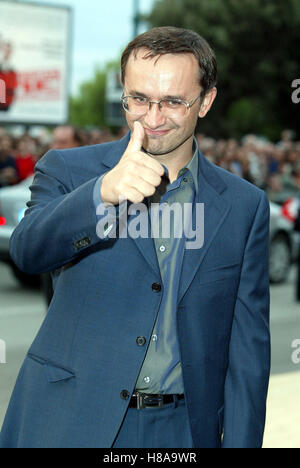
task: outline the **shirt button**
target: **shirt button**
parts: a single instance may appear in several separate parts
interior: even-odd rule
[[[146,338],[142,336],[138,336],[140,337],[137,337],[136,342],[138,346],[144,346],[146,342]]]
[[[166,248],[164,245],[161,245],[159,249],[161,253],[162,252],[165,252]]]
[[[149,383],[151,379],[149,378],[151,377],[145,376],[147,377],[143,377],[145,378],[143,379],[145,383]]]
[[[152,286],[152,290],[155,292],[160,292],[161,290],[161,284],[159,283],[153,283]]]
[[[127,400],[129,398],[130,394],[127,390],[122,390],[120,394],[120,396],[122,399]]]
[[[157,341],[157,335],[154,334],[152,337],[152,341]]]

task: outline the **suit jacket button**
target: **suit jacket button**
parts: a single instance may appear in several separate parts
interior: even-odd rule
[[[156,292],[160,292],[161,290],[161,284],[159,283],[153,283],[152,286],[152,290]]]
[[[122,399],[127,400],[129,398],[130,394],[127,390],[122,390],[120,394],[120,396]]]
[[[144,346],[146,342],[146,338],[142,336],[138,336],[140,337],[137,337],[136,342],[138,346]]]

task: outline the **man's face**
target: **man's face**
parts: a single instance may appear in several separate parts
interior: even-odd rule
[[[74,147],[78,146],[77,142],[74,139],[73,129],[71,127],[65,126],[67,127],[62,126],[56,128],[53,133],[53,139],[52,148],[55,149],[65,149]]]
[[[196,58],[191,54],[169,54],[158,57],[142,59],[148,50],[142,49],[138,51],[136,58],[133,53],[129,58],[126,68],[124,87],[124,95],[139,95],[148,97],[156,101],[167,97],[178,98],[190,102],[200,95],[201,91],[199,76],[199,68]],[[198,99],[185,116],[167,117],[159,110],[158,105],[153,104],[148,112],[142,116],[126,113],[127,122],[131,130],[135,121],[139,121],[145,129],[144,149],[152,155],[163,155],[184,147],[192,141],[198,117],[204,117],[211,106],[215,95],[205,98],[203,103]]]

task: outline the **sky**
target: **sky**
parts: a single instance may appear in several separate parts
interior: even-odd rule
[[[109,61],[118,59],[122,51],[133,36],[133,22],[134,0],[30,0],[34,3],[44,3],[50,5],[55,5],[70,6],[73,10],[73,37],[71,67],[71,94],[77,94],[81,83],[93,77],[94,71],[97,65],[102,66]],[[139,0],[139,9],[141,13],[148,13],[154,4],[154,0]],[[140,33],[144,31],[146,27],[142,27],[139,31]]]

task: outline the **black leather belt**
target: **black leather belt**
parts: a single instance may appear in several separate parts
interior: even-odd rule
[[[146,408],[161,407],[167,404],[174,402],[175,399],[180,400],[184,399],[184,394],[148,394],[137,392],[132,395],[130,400],[129,407],[140,409]]]

